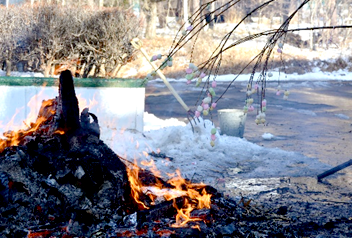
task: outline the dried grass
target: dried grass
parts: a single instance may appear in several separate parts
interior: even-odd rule
[[[312,67],[316,66],[320,67],[323,71],[335,71],[344,68],[350,69],[352,63],[342,58],[338,58],[333,61],[322,61],[320,59],[324,51],[311,51],[304,46],[297,48],[296,41],[292,43],[295,47],[285,45],[282,56],[274,50],[268,65],[268,70],[278,70],[290,74],[294,73],[303,74],[312,71]],[[185,70],[190,62],[194,63],[198,65],[209,58],[220,42],[220,37],[216,37],[218,32],[214,31],[208,31],[200,34],[193,51],[194,39],[177,53],[173,58],[174,62],[173,67],[164,69],[163,72],[168,78],[185,78]],[[217,74],[238,74],[248,63],[255,56],[262,50],[263,44],[255,41],[239,45],[225,52],[224,52],[220,68]],[[143,47],[150,55],[159,54],[167,55],[173,42],[173,37],[162,37],[160,36],[152,40],[143,39]],[[150,66],[143,57],[139,54],[134,61],[128,65],[119,73],[122,78],[124,73],[133,68],[137,71],[136,78],[143,78],[152,71]],[[242,73],[251,73],[253,69],[252,64]],[[157,60],[156,65],[162,62]],[[314,65],[313,61],[319,63]]]
[[[174,78],[185,78],[185,70],[190,62],[194,63],[197,65],[208,59],[219,44],[219,40],[213,39],[209,37],[199,37],[193,51],[192,50],[194,42],[192,42],[179,51],[177,53],[173,58],[173,67],[164,69],[163,72],[167,77]],[[239,46],[224,52],[221,67],[218,73],[221,74],[236,74],[250,61],[252,57],[258,53],[260,49],[255,47],[243,47]],[[143,39],[143,48],[147,51],[150,56],[157,54],[167,55],[169,48],[172,44],[173,40],[171,37],[158,37],[152,40]],[[119,75],[121,76],[133,68],[137,70],[137,77],[142,78],[151,71],[151,68],[141,54],[138,54],[133,62],[130,63],[121,70]],[[246,73],[250,73],[250,68],[244,72]],[[161,63],[161,61],[155,61],[157,65]],[[189,57],[192,53],[192,58]]]

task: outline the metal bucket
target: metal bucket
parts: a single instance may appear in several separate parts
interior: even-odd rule
[[[247,114],[244,113],[243,110],[235,109],[220,109],[222,110],[218,110],[218,115],[221,133],[220,132],[221,135],[225,134],[225,135],[238,137],[243,138],[245,126],[245,123]]]

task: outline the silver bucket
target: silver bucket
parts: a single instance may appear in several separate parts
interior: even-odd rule
[[[243,110],[235,109],[220,109],[222,110],[218,110],[218,115],[221,133],[220,132],[221,135],[225,134],[225,135],[238,137],[243,138],[245,126],[245,123],[247,114],[244,113]]]

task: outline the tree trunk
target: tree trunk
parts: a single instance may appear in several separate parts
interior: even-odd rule
[[[44,66],[44,72],[43,70],[44,77],[49,77],[50,75],[51,68],[51,64],[46,64],[48,65]]]
[[[189,4],[188,6],[188,0],[183,0],[183,5],[184,19],[185,27],[188,27],[189,22],[188,17],[189,19],[188,12],[189,11],[188,8]]]
[[[54,64],[50,67],[50,71],[49,75],[52,76],[55,74],[55,65]]]
[[[182,25],[183,23],[183,1],[181,0],[177,0],[176,7],[175,18],[176,16],[177,23]]]
[[[192,0],[191,3],[191,15],[193,15],[200,7],[200,0]]]
[[[95,76],[96,67],[93,63],[89,64],[87,63],[85,68],[84,69],[83,78],[87,78],[91,76]]]
[[[106,63],[106,59],[104,59],[106,58],[102,59],[100,65],[98,69],[98,76],[101,77],[105,77],[106,75],[106,66],[105,68]]]
[[[88,74],[88,78],[89,76],[96,77],[97,75],[97,68],[95,64],[93,65],[92,65],[90,70]]]
[[[83,77],[84,75],[85,70],[86,66],[86,65],[85,61],[81,66],[79,74],[80,77]]]
[[[11,74],[12,64],[10,60],[6,60],[5,63],[6,61],[6,76],[10,76]]]
[[[158,13],[159,20],[159,24],[160,28],[165,28],[166,26],[166,18],[168,14],[167,15],[167,11],[164,6],[165,6],[165,3],[163,2],[159,2],[157,11]]]
[[[191,3],[190,8],[191,8],[190,13],[191,17],[198,9],[199,11],[200,5],[200,0],[192,0]],[[202,26],[200,25],[196,28],[198,29],[195,29],[196,31]]]
[[[111,74],[111,77],[114,78],[116,77],[122,66],[121,64],[117,64],[113,70]]]
[[[150,1],[149,4],[145,5],[144,8],[144,12],[146,16],[146,30],[145,37],[151,39],[152,39],[156,37],[156,30],[157,12],[157,2],[154,2]]]

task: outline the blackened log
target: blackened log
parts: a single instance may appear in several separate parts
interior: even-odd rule
[[[66,131],[73,131],[80,128],[79,113],[78,101],[75,92],[73,78],[71,72],[68,70],[62,72],[60,76],[59,89],[59,98],[61,102],[62,108],[62,117],[60,121],[60,126]]]
[[[99,138],[100,136],[100,129],[97,116],[92,113],[90,113],[88,108],[86,108],[82,110],[80,120],[80,124],[82,131],[82,133],[87,133],[95,136]],[[93,122],[90,122],[90,117],[94,118],[93,119]]]
[[[137,228],[141,228],[144,222],[153,221],[161,219],[161,218],[174,216],[176,214],[176,210],[174,207],[174,203],[176,203],[177,207],[182,207],[182,206],[187,198],[188,197],[178,197],[174,199],[176,200],[175,201],[171,200],[163,202],[147,210],[138,211],[137,214],[137,221],[138,223]]]

